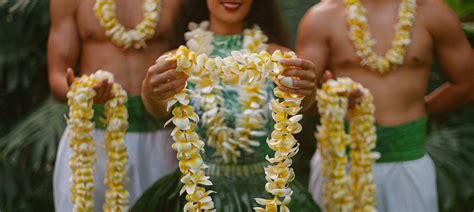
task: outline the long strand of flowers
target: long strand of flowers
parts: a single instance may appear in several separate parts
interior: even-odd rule
[[[356,53],[361,60],[361,65],[369,68],[382,74],[387,73],[394,69],[395,67],[403,64],[407,48],[411,42],[411,31],[414,25],[415,21],[417,3],[416,0],[401,0],[398,12],[398,21],[394,28],[395,32],[394,40],[392,42],[392,47],[388,50],[384,56],[379,56],[373,49],[376,42],[372,37],[370,32],[367,15],[367,11],[364,7],[360,0],[344,0],[346,8],[347,23],[349,27],[349,36],[356,50]]]
[[[227,110],[223,106],[224,102],[222,90],[217,72],[198,72],[201,75],[191,76],[191,80],[196,86],[196,91],[197,95],[201,96],[200,102],[203,112],[202,119],[203,125],[206,131],[208,146],[214,148],[217,156],[221,156],[225,163],[236,162],[241,154],[239,148],[249,153],[253,152],[252,146],[258,146],[259,142],[254,141],[249,137],[263,135],[259,130],[265,125],[261,109],[265,103],[265,99],[266,83],[263,81],[241,86],[239,101],[242,107],[243,113],[237,116],[236,129],[231,128],[226,125]],[[201,54],[211,54],[213,50],[212,44],[214,33],[208,30],[209,22],[205,21],[199,24],[190,23],[188,27],[191,30],[185,34],[188,50]],[[243,52],[255,53],[266,50],[268,38],[256,25],[253,29],[244,29],[243,44]]]
[[[298,122],[302,119],[302,115],[297,115],[300,110],[301,98],[294,97],[279,91],[275,89],[275,96],[283,99],[283,101],[273,100],[270,105],[272,112],[272,116],[276,123],[275,128],[271,135],[271,138],[267,142],[270,148],[276,152],[272,159],[267,156],[267,160],[273,164],[268,166],[265,169],[266,178],[267,182],[265,187],[266,191],[272,194],[275,197],[271,199],[263,199],[257,198],[256,201],[261,205],[265,206],[265,208],[253,208],[257,211],[276,211],[287,212],[291,210],[286,206],[290,203],[293,190],[289,187],[289,183],[293,181],[295,177],[295,173],[291,167],[292,161],[292,157],[297,154],[299,144],[293,135],[300,132],[302,127]]]
[[[73,211],[92,211],[94,203],[92,193],[94,189],[94,182],[93,175],[96,161],[95,144],[91,133],[94,128],[94,124],[91,120],[93,116],[94,112],[92,108],[95,94],[93,86],[103,80],[113,80],[112,74],[105,71],[99,71],[89,76],[84,75],[73,83],[70,90],[67,94],[69,109],[68,128],[69,145],[72,151],[69,163],[71,171],[71,201],[73,205]],[[128,124],[127,120],[128,114],[125,104],[127,100],[127,95],[123,88],[114,82],[112,89],[114,97],[106,103],[105,108],[106,135],[104,141],[106,148],[108,159],[106,170],[105,183],[108,187],[105,203],[103,207],[105,211],[128,211],[128,203],[129,195],[124,186],[126,179],[126,175],[127,153],[124,139]]]
[[[106,102],[104,111],[106,118],[107,127],[105,137],[105,145],[107,152],[107,156],[108,160],[106,166],[106,171],[104,180],[104,184],[108,187],[105,200],[104,211],[109,212],[124,211],[128,211],[129,198],[129,194],[125,187],[124,183],[127,179],[127,170],[126,166],[128,158],[126,145],[124,140],[126,131],[128,127],[128,112],[125,104],[127,101],[127,95],[125,90],[118,84],[114,83],[111,91],[114,95],[114,98]]]
[[[155,28],[159,19],[161,7],[161,0],[145,0],[143,6],[143,20],[131,30],[126,30],[125,26],[121,25],[117,19],[115,9],[116,11],[116,5],[115,0],[96,0],[94,7],[95,14],[103,28],[105,28],[105,35],[110,38],[113,43],[125,50],[131,47],[138,49],[146,47],[146,41],[154,36],[155,32]]]
[[[227,85],[236,86],[261,81],[266,78],[278,84],[282,78],[281,74],[287,68],[278,63],[282,58],[296,58],[295,53],[284,53],[277,51],[272,55],[267,52],[253,53],[232,52],[230,57],[222,58],[209,58],[204,54],[198,55],[194,52],[190,52],[186,47],[181,46],[176,53],[165,55],[166,60],[177,60],[177,71],[181,71],[189,75],[203,75],[199,72],[217,72],[223,83]],[[294,172],[290,167],[292,162],[291,157],[298,152],[297,140],[292,135],[302,130],[298,122],[303,116],[295,114],[300,110],[301,98],[293,95],[287,94],[275,89],[275,95],[284,101],[276,100],[272,101],[270,108],[276,121],[275,130],[268,142],[271,148],[275,150],[275,158],[266,158],[271,164],[266,169],[267,181],[266,190],[276,196],[271,200],[258,199],[258,202],[265,206],[267,210],[278,205],[285,209],[291,198],[292,190],[287,186],[294,178]],[[173,132],[173,137],[176,143],[172,147],[178,151],[181,172],[186,175],[181,179],[185,185],[181,192],[187,191],[188,195],[196,198],[187,198],[186,210],[191,208],[198,210],[203,203],[213,206],[211,197],[209,195],[212,191],[205,191],[203,187],[197,194],[193,189],[199,184],[210,185],[209,177],[204,175],[203,171],[206,167],[199,154],[203,149],[204,144],[194,131],[195,125],[199,118],[189,104],[190,91],[186,89],[177,95],[167,106],[171,107],[179,102],[178,106],[173,109],[173,116],[171,120],[177,127]],[[193,154],[187,152],[186,156],[192,155],[193,157],[180,157],[180,152],[193,151]],[[182,130],[187,130],[188,136],[175,136]],[[192,137],[192,143],[182,138]],[[187,167],[197,167],[191,170]],[[194,175],[199,172],[203,174]],[[285,199],[280,202],[280,198]]]
[[[321,118],[321,124],[318,128],[317,136],[318,144],[318,148],[322,157],[322,173],[326,181],[323,188],[323,197],[324,207],[326,211],[376,211],[375,187],[372,167],[377,157],[377,153],[371,151],[375,148],[376,140],[374,121],[374,111],[373,98],[368,89],[348,78],[339,78],[341,79],[327,81],[317,93],[318,108]],[[353,108],[348,108],[348,98],[350,93],[356,89],[362,92],[363,95]],[[350,136],[345,133],[344,126],[344,118],[348,115],[350,122]],[[348,176],[347,169],[347,164],[349,159],[346,153],[346,147],[350,144],[350,172]]]
[[[270,104],[270,108],[272,112],[272,117],[275,122],[274,129],[269,140],[267,138],[267,144],[275,153],[273,159],[268,156],[266,158],[271,164],[264,168],[267,182],[264,189],[269,193],[273,195],[273,199],[267,199],[255,198],[256,202],[265,207],[255,207],[254,210],[259,212],[268,211],[274,211],[289,212],[290,210],[287,206],[291,200],[291,196],[293,192],[289,185],[295,179],[295,173],[291,167],[292,163],[292,157],[298,153],[299,145],[294,135],[301,131],[302,127],[299,123],[303,116],[297,114],[301,109],[302,98],[295,95],[285,93],[275,88],[274,91],[274,96],[282,100],[273,99]],[[282,59],[292,59],[297,57],[293,52],[283,54],[279,52],[275,52],[272,56],[272,61],[276,62],[274,65],[276,71],[276,75],[269,78],[278,85],[284,78],[281,74],[287,68],[277,63]]]
[[[181,181],[184,185],[180,191],[180,194],[187,193],[186,197],[187,203],[184,207],[184,211],[192,211],[211,210],[215,207],[210,195],[213,191],[207,191],[198,185],[212,185],[212,184],[208,176],[205,176],[205,168],[207,168],[200,154],[205,144],[199,138],[198,134],[195,132],[196,124],[199,120],[198,115],[194,112],[194,108],[189,105],[192,94],[191,90],[185,89],[177,94],[168,104],[168,109],[175,106],[172,112],[173,118],[168,121],[166,125],[172,122],[176,126],[172,132],[172,135],[174,142],[171,147],[177,152],[177,158],[179,161],[179,166],[180,170],[183,175]]]
[[[190,81],[196,85],[195,90],[196,94],[201,97],[199,103],[203,112],[202,117],[202,123],[206,131],[207,142],[208,146],[215,149],[215,155],[223,158],[224,162],[237,161],[237,159],[240,155],[235,142],[232,138],[233,130],[225,124],[227,109],[223,107],[224,101],[222,94],[223,88],[219,83],[220,79],[217,72],[203,72],[200,70],[196,70],[195,75],[191,76]],[[212,41],[214,36],[214,33],[208,30],[209,22],[205,21],[199,24],[194,23],[190,23],[188,27],[191,30],[184,35],[187,40],[187,45],[190,51],[196,52],[198,54],[204,54],[209,55],[212,53],[213,49]]]
[[[242,88],[239,92],[239,102],[242,109],[242,113],[236,116],[236,128],[234,134],[234,139],[239,147],[241,149],[248,153],[253,153],[254,151],[252,147],[256,147],[260,145],[260,142],[250,139],[253,137],[259,137],[265,135],[266,133],[258,130],[264,129],[265,121],[262,109],[266,103],[266,94],[267,86],[265,78],[261,78],[261,80],[256,80],[250,83],[241,85]],[[258,53],[266,50],[268,46],[266,43],[268,39],[264,32],[257,27],[252,28],[254,29],[245,29],[244,32],[243,47],[244,47],[243,51],[250,53]]]
[[[239,93],[239,99],[238,99],[242,109],[242,113],[236,116],[236,128],[234,132],[234,139],[239,147],[241,149],[248,153],[254,153],[253,147],[257,147],[261,144],[257,141],[250,138],[253,136],[258,137],[263,136],[267,133],[259,130],[263,129],[265,124],[265,120],[263,114],[263,107],[266,103],[266,84],[265,79],[261,81],[255,81],[249,84],[243,85]]]

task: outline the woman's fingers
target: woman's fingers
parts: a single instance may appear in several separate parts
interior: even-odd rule
[[[186,84],[187,79],[186,75],[185,77],[178,78],[170,81],[166,83],[160,85],[153,89],[155,90],[152,90],[156,93],[165,92],[173,90]]]
[[[299,67],[299,68],[308,70],[312,70],[314,69],[314,65],[311,61],[300,58],[295,58],[297,59],[284,59],[280,61],[280,65],[281,64],[285,66],[291,67],[291,66],[295,67]]]
[[[175,79],[179,79],[187,76],[185,73],[181,72],[177,72],[176,70],[172,69],[170,70],[169,70],[160,74],[155,74],[151,77],[150,82],[150,84],[154,87],[160,86],[161,84],[166,83],[170,81]]]
[[[312,90],[304,89],[298,89],[288,88],[284,86],[280,86],[277,88],[283,92],[287,93],[294,94],[301,96],[308,96],[312,94]]]
[[[316,85],[315,82],[311,81],[301,80],[293,79],[293,87],[296,88],[310,89],[314,90]]]
[[[164,100],[168,99],[172,97],[183,90],[185,88],[186,84],[185,82],[184,84],[180,85],[179,86],[172,89],[164,92],[160,91],[155,92],[155,96],[156,95],[161,99],[159,100]]]
[[[167,60],[158,60],[157,63],[152,66],[148,69],[148,73],[153,74],[157,74],[165,72],[171,69],[176,69],[177,65],[176,61],[175,60],[171,61]]]
[[[312,81],[316,81],[316,77],[315,73],[311,70],[293,69],[289,69],[283,72],[284,77],[285,76],[290,77],[295,77],[303,79],[311,80]]]

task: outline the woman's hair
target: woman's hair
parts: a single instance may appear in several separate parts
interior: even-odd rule
[[[251,8],[248,14],[244,20],[244,27],[249,28],[258,25],[269,38],[269,42],[275,43],[287,47],[289,46],[289,34],[285,24],[283,22],[276,0],[253,0]],[[185,44],[184,33],[188,31],[188,23],[192,22],[199,23],[206,20],[209,20],[209,13],[206,0],[181,0],[180,8],[174,24],[175,28],[174,41],[172,42],[174,47]]]

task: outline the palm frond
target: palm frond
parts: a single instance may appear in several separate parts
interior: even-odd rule
[[[45,59],[46,43],[49,26],[49,5],[48,1],[13,0],[8,0],[0,5],[0,46],[3,48],[0,48],[0,91],[7,92],[12,92],[19,88],[26,88],[31,85],[32,79],[40,72],[46,70],[46,61]]]
[[[434,162],[436,167],[439,201],[441,211],[474,211],[474,124],[469,125],[445,126],[433,129],[429,135],[427,141],[427,150]]]
[[[16,164],[25,158],[16,152],[23,152],[30,149],[33,150],[30,155],[31,157],[31,164],[37,169],[44,159],[47,162],[53,162],[56,151],[56,145],[65,128],[64,114],[68,111],[65,105],[59,103],[52,99],[49,99],[41,105],[29,116],[24,120],[8,134],[0,139],[0,153],[3,158],[7,158],[11,164]]]
[[[4,186],[0,186],[0,210],[15,211],[34,210],[35,207],[42,206],[42,209],[52,208],[52,190],[51,186],[52,170],[54,163],[58,142],[65,128],[65,124],[64,115],[67,111],[67,106],[59,103],[52,99],[49,99],[43,103],[32,113],[27,118],[22,121],[9,133],[0,139],[0,181]]]

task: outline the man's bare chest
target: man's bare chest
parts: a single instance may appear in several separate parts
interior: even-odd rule
[[[354,43],[350,38],[350,34],[349,27],[344,19],[341,19],[338,24],[333,24],[334,27],[331,33],[329,44],[331,57],[330,62],[331,66],[341,68],[351,68],[360,67],[361,58],[358,57]],[[401,66],[407,66],[413,68],[425,66],[430,66],[433,58],[433,43],[431,35],[422,24],[415,24],[410,33],[411,34],[410,38],[411,42],[407,48],[404,57],[404,64]],[[371,26],[369,32],[374,42],[374,44],[371,49],[377,56],[385,57],[386,53],[393,47],[393,41],[395,36],[394,25],[386,24],[378,24]]]
[[[83,0],[78,7],[76,14],[76,22],[79,33],[82,41],[92,41],[99,42],[108,40],[104,29],[101,25],[99,19],[96,14],[93,8],[96,2],[95,0]],[[116,18],[118,23],[122,25],[128,30],[135,28],[143,19],[143,1],[132,1],[116,0]],[[156,40],[160,38],[159,33],[155,33],[155,35],[151,40]],[[158,31],[158,25],[155,31]]]

